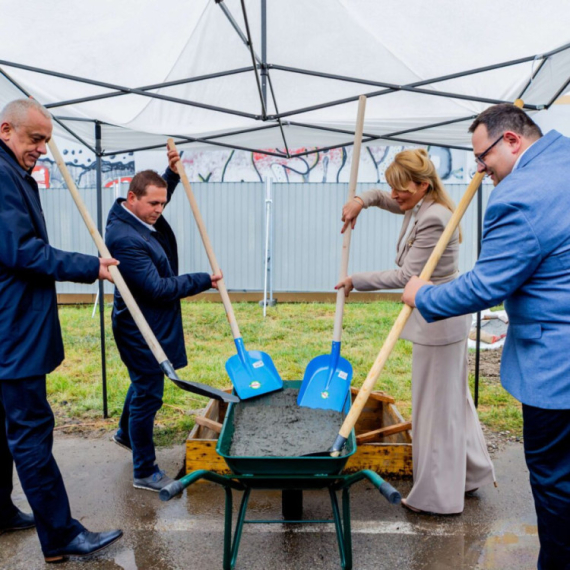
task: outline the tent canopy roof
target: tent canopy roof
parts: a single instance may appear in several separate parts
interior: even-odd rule
[[[55,0],[48,11],[41,0],[19,3],[2,0],[3,32],[0,38],[0,105],[28,93],[49,108],[60,123],[56,134],[78,138],[94,150],[96,143],[93,121],[101,122],[102,150],[105,154],[164,145],[164,135],[172,136],[186,147],[205,149],[225,146],[293,155],[310,150],[352,144],[358,94],[368,94],[364,141],[369,144],[432,144],[460,148],[471,148],[467,127],[473,118],[490,104],[522,98],[530,113],[549,107],[567,88],[570,81],[570,6],[566,0],[538,3],[534,0],[480,0],[476,2],[373,0],[205,0],[157,2],[153,0]]]

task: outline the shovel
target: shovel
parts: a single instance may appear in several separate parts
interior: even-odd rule
[[[318,356],[311,360],[306,368],[297,401],[297,405],[313,408],[342,411],[350,386],[353,373],[351,364],[344,358],[340,356],[343,314],[345,302],[345,295],[344,288],[339,288],[337,295],[335,316],[331,354]],[[357,117],[349,187],[348,201],[355,197],[361,146],[366,100],[366,96],[360,96]],[[345,231],[343,239],[340,275],[340,282],[347,277],[348,264],[351,236],[351,224]]]
[[[219,291],[231,329],[237,351],[237,353],[226,362],[226,370],[240,399],[245,400],[282,389],[283,382],[272,360],[268,354],[260,351],[247,351],[244,346],[243,340],[234,314],[232,305],[223,278],[217,282]],[[204,223],[181,160],[177,164],[177,169],[182,181],[212,269],[215,274],[220,274],[220,269],[208,236]],[[167,144],[169,149],[176,149],[173,139],[169,138]]]
[[[224,391],[215,389],[203,384],[181,380],[176,373],[172,364],[166,355],[148,324],[124,280],[117,266],[110,266],[109,270],[116,286],[124,300],[134,320],[165,375],[175,384],[183,390],[226,402],[239,402],[239,398]],[[79,211],[102,257],[108,258],[112,257],[83,202],[81,197],[58,149],[53,139],[47,144],[64,178]]]

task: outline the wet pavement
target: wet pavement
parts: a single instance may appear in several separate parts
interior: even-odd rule
[[[132,488],[132,467],[128,453],[106,439],[59,437],[54,449],[70,496],[73,514],[90,530],[124,529],[123,539],[96,557],[70,561],[57,567],[66,570],[90,569],[97,570],[190,570],[222,568],[224,493],[220,487],[207,483],[195,484],[182,495],[168,502],[161,502],[156,494]],[[535,514],[521,445],[512,443],[496,453],[494,459],[499,487],[488,486],[467,499],[464,513],[459,516],[430,516],[413,514],[399,506],[389,505],[368,482],[360,482],[351,489],[354,568],[358,570],[446,570],[469,569],[528,570],[536,568],[538,545]],[[241,570],[340,569],[334,525],[300,525],[264,524],[245,526],[236,568]],[[54,569],[53,565],[44,564],[35,530],[4,533],[0,538],[0,568],[8,570]],[[253,491],[248,518],[281,518],[281,493],[276,491]],[[326,491],[310,491],[304,495],[304,518],[330,518],[330,504]],[[171,475],[176,474],[183,465],[184,448],[179,447],[159,449],[159,464]],[[17,506],[30,512],[21,488],[17,485],[13,495]],[[407,481],[391,481],[405,497],[412,484]]]

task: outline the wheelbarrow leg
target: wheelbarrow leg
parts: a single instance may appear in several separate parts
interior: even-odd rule
[[[231,548],[231,557],[230,564],[226,567],[225,565],[223,570],[233,570],[236,562],[246,514],[249,499],[251,491],[251,488],[247,487],[244,491],[238,514],[233,541]],[[228,508],[226,502],[226,529],[228,528],[227,517]],[[231,515],[230,513],[229,526],[229,533],[231,536]],[[231,514],[231,505],[229,511]]]
[[[232,489],[227,485],[225,488],[225,511],[224,534],[223,570],[232,570],[233,566],[232,561],[232,529],[233,507]]]
[[[335,526],[339,551],[341,566],[342,570],[352,570],[352,564],[351,541],[350,534],[350,504],[347,505],[343,491],[343,507],[342,520],[336,494],[332,487],[329,487],[329,491]],[[345,527],[343,529],[343,518],[345,524],[348,518],[348,529]],[[347,538],[347,530],[348,532],[348,541]]]
[[[342,511],[344,523],[344,539],[345,561],[345,570],[349,570],[352,569],[352,548],[351,525],[350,500],[349,489],[343,489],[343,506]]]

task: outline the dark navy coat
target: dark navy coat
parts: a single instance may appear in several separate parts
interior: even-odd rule
[[[49,245],[48,237],[37,184],[30,174],[22,168],[9,148],[0,140],[0,380],[17,379],[46,374],[55,369],[63,361],[64,353],[58,314],[55,281],[70,281],[82,283],[93,283],[99,276],[99,262],[98,257],[61,251]]]
[[[121,262],[119,269],[148,323],[175,369],[181,368],[187,365],[182,322],[180,299],[203,292],[211,287],[211,276],[207,273],[197,273],[178,276],[178,260],[176,238],[165,217],[161,216],[154,225],[155,232],[151,231],[121,205],[126,200],[119,198],[114,204],[108,216],[105,241],[112,255]],[[119,292],[115,289],[113,313],[112,318],[114,336],[123,362],[129,369],[139,373],[160,373],[159,365],[131,316]],[[179,181],[178,175],[168,169],[163,176],[168,185],[168,202]]]

